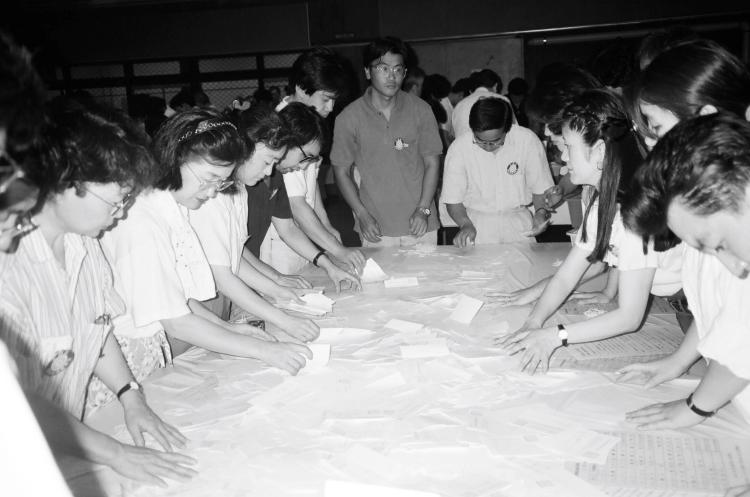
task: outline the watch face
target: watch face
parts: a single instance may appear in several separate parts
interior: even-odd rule
[[[422,213],[429,216],[431,214],[431,210],[428,208],[423,208],[421,209],[420,209]]]
[[[563,328],[558,331],[558,338],[562,340],[564,340],[568,339],[568,332],[567,330]]]

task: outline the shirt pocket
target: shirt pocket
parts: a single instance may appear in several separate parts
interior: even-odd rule
[[[72,335],[59,336],[42,338],[39,343],[39,349],[40,359],[44,375],[49,376],[54,376],[66,370],[70,365],[75,357],[73,349],[73,339]]]

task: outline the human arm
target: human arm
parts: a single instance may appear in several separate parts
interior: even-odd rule
[[[311,262],[316,257],[320,251],[296,225],[292,219],[283,219],[274,217],[273,222],[282,240],[300,255]],[[341,290],[342,284],[346,283],[353,289],[361,289],[361,283],[358,277],[336,266],[327,255],[323,254],[317,260],[317,265],[326,271],[329,277],[333,282],[337,292]]]
[[[425,168],[420,198],[416,208],[409,218],[410,231],[414,236],[419,237],[423,235],[427,232],[428,224],[428,216],[420,210],[428,208],[432,205],[439,178],[440,168],[440,155],[423,156]]]
[[[241,258],[262,275],[281,286],[286,287],[302,289],[308,289],[313,287],[305,278],[298,275],[286,275],[281,273],[266,263],[257,258],[251,251],[244,247]]]
[[[544,200],[545,206],[552,211],[558,207],[569,197],[576,195],[580,190],[581,186],[571,182],[569,173],[561,176],[557,184],[548,188],[544,193]]]
[[[477,234],[477,230],[468,216],[465,206],[461,203],[456,204],[446,204],[446,207],[449,214],[459,228],[459,231],[453,239],[453,244],[461,248],[462,248],[474,243]]]
[[[606,285],[602,290],[589,292],[574,292],[569,298],[572,300],[579,300],[583,304],[594,304],[609,303],[617,296],[618,292],[619,276],[620,272],[618,268],[612,267],[608,272]]]
[[[545,231],[549,226],[551,222],[551,211],[545,206],[544,194],[532,194],[532,201],[534,209],[532,229],[525,233],[526,236],[534,237]]]
[[[334,174],[337,184],[342,195],[352,210],[359,223],[360,232],[365,239],[375,244],[380,241],[382,233],[378,222],[366,209],[359,196],[358,190],[351,176],[351,172],[352,164],[346,167],[340,166],[334,166]]]

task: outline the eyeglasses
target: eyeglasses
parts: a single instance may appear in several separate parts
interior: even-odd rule
[[[497,139],[489,141],[480,139],[474,136],[473,143],[480,147],[484,149],[487,148],[491,148],[493,149],[503,145],[505,141],[506,135],[504,135]]]
[[[391,75],[397,78],[401,78],[405,76],[407,70],[403,65],[391,66],[383,63],[379,63],[381,64],[371,65],[370,67],[381,74],[382,76],[387,77]]]
[[[134,196],[129,193],[125,195],[121,201],[116,203],[110,201],[97,194],[90,189],[86,189],[87,193],[88,193],[97,198],[108,205],[110,205],[112,208],[109,213],[110,217],[115,217],[124,212],[129,206],[133,202]]]
[[[229,188],[234,184],[234,180],[223,179],[219,179],[211,181],[207,181],[202,179],[194,172],[190,166],[186,164],[187,168],[196,179],[198,181],[200,190],[207,190],[211,188],[214,188],[216,192],[221,192]]]
[[[305,152],[301,146],[297,146],[303,156],[298,163],[300,165],[307,165],[317,163],[321,159],[321,155],[309,155]]]

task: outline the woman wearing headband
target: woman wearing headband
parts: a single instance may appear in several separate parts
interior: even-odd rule
[[[305,365],[305,355],[311,357],[310,349],[300,344],[271,341],[256,336],[268,338],[261,330],[245,324],[230,324],[215,315],[200,302],[215,298],[216,291],[212,273],[197,236],[189,222],[189,210],[196,210],[220,192],[234,185],[232,177],[235,166],[245,160],[247,153],[245,143],[233,124],[216,111],[201,109],[179,113],[168,120],[155,135],[153,147],[157,162],[157,188],[140,196],[126,218],[103,237],[103,244],[108,251],[115,276],[115,285],[127,304],[127,314],[115,320],[115,332],[138,380],[144,378],[153,370],[170,362],[173,354],[177,355],[191,345],[230,355],[255,358],[294,374]]]

